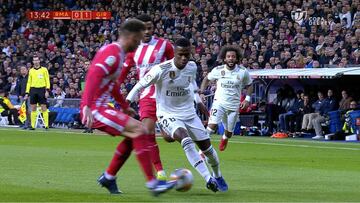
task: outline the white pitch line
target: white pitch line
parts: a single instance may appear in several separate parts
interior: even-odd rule
[[[246,144],[265,145],[279,146],[292,147],[310,148],[327,149],[343,150],[360,151],[360,148],[337,147],[319,146],[308,145],[300,144],[299,145],[293,144],[274,143],[262,142],[256,142],[238,141],[230,140],[227,142],[241,144]],[[69,134],[88,135],[90,134],[88,134],[80,132],[68,131],[61,131],[55,130],[57,131],[51,131],[40,130],[36,131],[29,131],[32,132],[38,132],[45,133],[52,132],[59,133],[64,134],[62,133]],[[0,128],[0,130],[8,130],[12,128],[10,128]],[[219,142],[220,140],[215,139],[211,139],[211,141]],[[13,130],[20,131],[25,131],[27,130],[15,129]],[[163,138],[158,136],[157,138],[159,139],[163,139]],[[97,133],[91,134],[89,135],[99,134],[98,131]]]
[[[255,142],[237,141],[229,140],[228,142],[232,143],[247,144],[264,145],[273,145],[278,146],[293,147],[310,148],[328,149],[345,150],[360,151],[360,148],[355,148],[337,147],[332,147],[322,146],[304,145],[287,144],[277,143],[273,143],[259,142]],[[219,142],[219,140],[211,140],[214,141]]]

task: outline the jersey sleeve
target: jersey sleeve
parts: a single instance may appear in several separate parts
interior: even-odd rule
[[[116,71],[116,69],[121,60],[119,50],[116,45],[107,45],[109,46],[102,47],[96,55],[92,63],[90,68],[91,68],[95,69],[99,71],[103,71],[106,75],[108,75]]]
[[[45,81],[46,89],[50,89],[50,82],[49,73],[47,68],[44,68],[44,73],[45,79],[44,77]]]
[[[208,80],[213,81],[217,79],[218,79],[218,68],[213,68],[211,72],[209,74],[208,72],[207,78]]]
[[[142,89],[147,87],[151,85],[156,83],[161,77],[163,70],[159,65],[155,66],[142,78],[140,80],[132,89],[129,93],[126,99],[127,100],[132,102],[136,99],[135,98]]]
[[[252,79],[250,75],[248,70],[246,68],[243,74],[243,80],[242,82],[243,86],[247,86],[252,84]]]
[[[171,43],[170,42],[166,40],[165,54],[166,60],[170,60],[170,59],[174,58],[174,49]]]
[[[160,78],[163,70],[160,66],[156,65],[158,66],[153,67],[148,73],[146,73],[144,77],[139,80],[139,84],[144,87],[144,88],[156,83]]]

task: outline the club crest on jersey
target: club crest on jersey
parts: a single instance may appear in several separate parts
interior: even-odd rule
[[[225,71],[223,69],[221,72],[221,76],[225,77],[223,76],[225,76]]]
[[[170,79],[174,79],[175,77],[175,71],[170,71],[169,74]]]
[[[191,80],[191,76],[188,77],[188,81],[190,84]]]
[[[105,59],[105,63],[109,66],[111,66],[115,64],[116,60],[116,58],[114,56],[110,56]]]

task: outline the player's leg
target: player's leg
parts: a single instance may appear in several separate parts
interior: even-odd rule
[[[220,168],[220,164],[218,155],[216,151],[213,147],[211,143],[210,138],[203,125],[199,117],[195,117],[195,118],[187,120],[185,123],[191,137],[196,143],[200,150],[202,151],[206,158],[206,160],[211,167],[213,172],[213,174],[217,183],[217,186],[220,191],[227,191],[228,187],[225,181],[222,176]]]
[[[224,130],[224,134],[222,137],[219,148],[221,150],[219,151],[224,151],[226,148],[228,143],[228,139],[229,139],[233,136],[233,132],[237,121],[238,121],[238,113],[235,111],[228,111],[228,112],[224,114],[223,118]]]
[[[98,181],[100,182],[102,178],[102,176],[108,180],[115,180],[116,178],[117,172],[119,171],[126,161],[131,154],[132,148],[132,139],[128,138],[124,138],[119,144],[117,147],[112,159],[108,167],[104,173],[99,177]],[[111,184],[111,188],[109,189],[110,193],[115,194],[122,193],[118,188],[115,181],[112,181],[115,183]]]
[[[147,137],[148,132],[141,122],[136,120],[121,112],[110,108],[106,108],[98,111],[93,111],[94,119],[94,128],[97,128],[110,134],[110,135],[117,136],[121,134],[124,136],[132,139],[132,147],[135,151],[136,156],[140,166],[147,180],[146,186],[156,195],[160,193],[165,192],[173,187],[174,183],[170,182],[160,181],[156,180],[153,172],[152,165],[149,152],[148,150],[149,144]]]
[[[217,126],[221,121],[221,119],[224,113],[219,107],[219,105],[215,102],[212,107],[210,111],[210,115],[207,128],[206,129],[209,135],[214,134],[217,128]]]
[[[162,129],[164,130],[166,134],[171,135],[172,138],[180,143],[186,155],[189,162],[198,172],[206,181],[209,188],[210,189],[215,192],[218,191],[216,181],[212,178],[210,173],[204,161],[199,154],[196,149],[195,144],[189,135],[185,125],[183,122],[174,118],[168,117],[166,118],[161,118],[160,121]]]

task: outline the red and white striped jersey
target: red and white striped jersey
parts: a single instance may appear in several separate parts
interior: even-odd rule
[[[106,107],[110,101],[111,97],[112,97],[121,104],[124,104],[124,101],[120,92],[120,85],[118,81],[124,62],[125,58],[125,54],[121,46],[117,43],[113,43],[108,45],[103,46],[96,54],[90,65],[86,78],[85,88],[84,92],[82,96],[81,107],[86,106],[93,108]]]
[[[125,64],[129,66],[129,67],[136,66],[138,78],[142,78],[152,67],[165,61],[174,58],[174,51],[173,47],[170,42],[162,38],[153,37],[148,43],[141,43],[135,52],[129,53],[126,60]],[[155,99],[155,86],[153,85],[142,91],[140,95],[140,99],[145,99],[149,98],[151,99]]]

